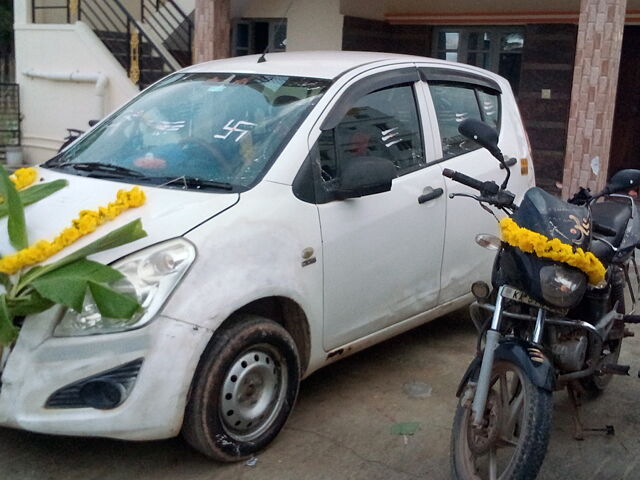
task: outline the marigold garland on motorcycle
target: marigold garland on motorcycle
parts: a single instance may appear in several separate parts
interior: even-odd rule
[[[640,225],[635,205],[631,198],[611,194],[630,188],[640,181],[640,170],[620,171],[601,193],[594,195],[583,189],[570,203],[560,200],[535,187],[526,192],[519,206],[514,203],[514,196],[507,191],[508,176],[500,187],[494,182],[482,182],[458,172],[444,169],[443,175],[479,191],[477,195],[454,195],[474,198],[486,210],[492,207],[508,215],[501,220],[502,244],[498,250],[492,274],[492,293],[488,296],[478,296],[471,308],[472,317],[479,332],[478,353],[464,376],[458,392],[459,402],[454,420],[451,447],[453,478],[458,480],[497,479],[506,480],[535,479],[544,459],[549,439],[553,407],[552,392],[566,387],[575,408],[575,438],[582,438],[584,430],[579,415],[579,396],[583,393],[597,394],[604,389],[613,374],[626,374],[630,367],[617,364],[626,323],[638,323],[638,316],[625,314],[633,307],[625,304],[625,288],[632,290],[628,272],[631,265],[637,270],[635,250],[640,243]],[[497,145],[498,134],[477,120],[464,120],[459,129],[461,134],[481,144],[501,161],[502,155]]]

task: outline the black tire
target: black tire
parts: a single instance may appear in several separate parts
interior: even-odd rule
[[[550,436],[553,406],[552,393],[534,385],[519,367],[509,362],[499,361],[494,364],[490,392],[485,416],[486,424],[481,431],[473,429],[471,407],[472,399],[462,395],[455,414],[451,442],[451,459],[452,477],[457,480],[532,480],[536,478],[545,456]],[[505,404],[510,405],[513,420],[508,426],[505,420],[508,410],[501,406]],[[495,476],[490,475],[489,466],[491,457],[495,458]],[[503,381],[507,388],[501,389]]]
[[[284,425],[296,400],[300,378],[300,362],[295,342],[285,329],[273,321],[254,315],[244,315],[227,327],[216,333],[203,354],[193,380],[189,400],[186,407],[182,433],[187,442],[197,450],[216,460],[228,462],[241,460],[252,456],[265,447],[275,438]]]

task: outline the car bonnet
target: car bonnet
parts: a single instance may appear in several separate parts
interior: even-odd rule
[[[140,240],[91,256],[90,258],[104,263],[110,263],[128,254],[150,245],[181,236],[202,223],[231,207],[239,201],[239,194],[232,193],[199,192],[176,189],[141,186],[147,201],[140,207],[129,209],[114,219],[98,227],[96,231],[81,238],[44,263],[53,262],[94,241],[104,235],[140,217],[144,229],[148,235]],[[46,169],[39,168],[37,182],[42,182],[63,179],[67,180],[68,185],[50,196],[34,204],[25,207],[25,214],[29,243],[32,244],[39,240],[52,240],[67,227],[72,226],[73,219],[77,218],[81,210],[95,210],[114,201],[119,189],[129,190],[136,185],[110,180],[98,179],[64,174]],[[7,217],[0,219],[0,257],[15,252],[9,241],[7,230]]]

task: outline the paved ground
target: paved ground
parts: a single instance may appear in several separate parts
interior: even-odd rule
[[[439,320],[321,370],[303,382],[297,406],[286,428],[271,447],[259,455],[254,467],[243,464],[223,465],[214,463],[193,452],[179,439],[158,442],[130,443],[99,439],[64,438],[0,429],[0,479],[55,480],[177,479],[202,480],[241,479],[245,480],[328,479],[448,479],[450,427],[455,404],[454,391],[474,349],[474,332],[463,312]],[[585,415],[597,426],[614,424],[617,432],[613,438],[594,434],[581,443],[572,440],[572,426],[566,394],[557,392],[552,440],[540,480],[571,479],[615,479],[640,480],[640,380],[635,376],[640,366],[640,332],[638,338],[628,339],[623,360],[632,365],[633,378],[616,377],[604,397],[585,406]],[[391,434],[391,426],[401,422],[420,422],[420,430],[408,437]],[[431,387],[430,396],[412,399],[405,387],[414,381]]]

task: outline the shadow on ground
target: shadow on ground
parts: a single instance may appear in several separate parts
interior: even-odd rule
[[[214,480],[229,479],[414,479],[444,480],[449,478],[449,441],[457,384],[473,354],[475,343],[474,331],[465,312],[457,312],[340,361],[317,372],[303,382],[296,408],[286,427],[270,448],[258,455],[255,467],[243,463],[224,465],[213,462],[194,452],[180,439],[136,443],[110,440],[48,436],[0,428],[0,478],[11,480],[164,479]],[[640,479],[640,462],[636,459],[640,445],[639,378],[615,378],[607,392],[599,399],[585,405],[585,416],[594,427],[615,424],[616,436],[591,435],[583,442],[574,442],[569,404],[564,393],[557,393],[552,441],[540,479]],[[628,343],[622,360],[632,364],[634,377],[639,367],[640,344],[632,338]],[[415,434],[405,436],[392,433],[392,425],[416,421],[419,427]],[[419,396],[411,394],[407,386],[416,384],[424,387]]]

